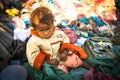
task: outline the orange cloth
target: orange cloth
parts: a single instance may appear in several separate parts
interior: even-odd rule
[[[39,69],[37,70],[41,69],[43,63],[45,59],[45,58],[49,60],[50,59],[50,55],[44,51],[42,50],[37,56],[34,62],[34,65],[33,65],[35,69]]]
[[[60,53],[61,53],[65,50],[63,49],[69,49],[69,50],[73,52],[71,53],[79,53],[80,54],[80,58],[84,59],[87,58],[87,55],[84,50],[80,47],[76,45],[68,43],[65,43],[61,45],[60,49]]]
[[[27,6],[32,6],[32,4],[36,2],[36,0],[28,0],[27,2]]]
[[[35,69],[39,69],[37,70],[41,69],[43,63],[45,59],[45,55],[41,53],[39,53],[36,58],[34,62],[34,65],[33,65]]]

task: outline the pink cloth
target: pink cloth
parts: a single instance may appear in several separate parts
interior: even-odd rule
[[[69,29],[65,28],[61,28],[60,30],[61,30],[69,37],[70,41],[70,43],[74,43],[77,42],[77,36],[74,31],[74,30]]]
[[[59,63],[58,68],[67,73],[68,73],[68,69],[62,64],[60,64]]]
[[[74,54],[70,56],[67,56],[67,60],[63,63],[66,67],[75,68],[81,65],[82,64],[82,60],[75,54]]]
[[[74,68],[78,67],[79,66],[82,64],[82,60],[75,54],[74,54],[70,56],[67,56],[67,60],[62,64],[59,64],[58,67],[60,69],[67,73],[68,73],[68,71],[67,67]]]

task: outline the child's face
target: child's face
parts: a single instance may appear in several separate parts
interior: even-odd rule
[[[54,26],[53,25],[49,25],[42,23],[41,23],[37,26],[36,30],[41,38],[45,38],[46,39],[51,37],[54,31]]]

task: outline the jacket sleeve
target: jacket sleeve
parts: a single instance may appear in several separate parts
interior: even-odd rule
[[[50,55],[45,52],[41,50],[39,54],[37,56],[34,61],[33,67],[37,69],[41,69],[41,67],[45,59],[45,58],[50,59]]]
[[[46,58],[50,59],[50,55],[48,54],[44,51],[39,49],[39,47],[32,41],[28,41],[27,46],[26,53],[28,61],[30,64],[32,66],[36,69],[41,69],[43,63],[45,59]]]
[[[80,54],[80,58],[84,59],[87,58],[87,55],[84,50],[80,47],[76,45],[68,43],[65,43],[61,45],[60,49],[60,53],[61,53],[65,50],[63,49],[68,49],[72,51],[72,53],[76,53],[76,52]]]

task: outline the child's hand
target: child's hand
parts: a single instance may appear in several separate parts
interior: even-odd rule
[[[65,61],[67,59],[68,51],[66,48],[63,52],[63,53],[60,54],[59,57],[61,61]]]
[[[53,65],[54,66],[58,66],[59,62],[56,58],[55,59],[47,60],[44,61],[47,62],[49,64]]]
[[[61,61],[65,61],[67,58],[67,54],[62,53],[62,55],[61,53],[59,57]]]
[[[58,66],[59,62],[56,58],[55,59],[51,59],[51,61],[50,59],[51,65]]]

